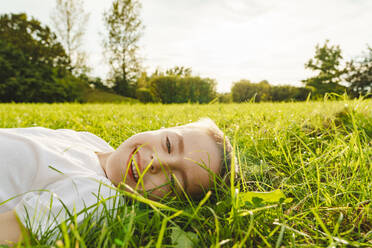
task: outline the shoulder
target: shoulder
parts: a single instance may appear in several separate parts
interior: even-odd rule
[[[77,131],[69,129],[52,129],[41,127],[31,127],[27,128],[0,128],[0,136],[11,136],[20,138],[33,140],[38,141],[42,140],[43,143],[58,142],[66,143],[86,144],[98,151],[105,152],[114,150],[108,143],[101,138],[96,135],[89,132],[83,131]]]
[[[96,135],[89,132],[83,131],[79,131],[81,132],[77,132],[80,138],[81,139],[94,145],[101,148],[101,151],[113,151],[114,149],[104,140]]]
[[[29,127],[25,128],[0,128],[0,135],[3,136],[9,136],[21,138],[28,138],[32,139],[35,138],[50,137],[56,134],[56,130],[51,129],[42,127]]]
[[[86,144],[88,144],[95,147],[98,151],[104,152],[108,151],[112,151],[114,150],[106,141],[94,134],[86,131],[77,131],[69,129],[56,129],[58,130],[54,130],[58,135],[63,136],[72,140],[77,140]]]
[[[35,144],[32,140],[27,138],[26,136],[22,135],[22,130],[16,129],[0,129],[0,165],[4,164],[4,160],[7,160],[8,163],[13,162],[11,163],[22,161],[30,161],[30,158],[35,156],[35,148],[36,150]]]
[[[36,134],[40,133],[40,134],[52,131],[52,129],[50,129],[42,127],[28,127],[26,128],[0,128],[0,134],[8,134],[19,135],[26,134],[24,135],[31,134]]]

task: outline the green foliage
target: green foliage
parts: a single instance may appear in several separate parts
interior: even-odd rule
[[[218,98],[218,101],[221,103],[231,103],[232,101],[232,96],[230,92],[225,92],[227,93],[219,93],[217,94]]]
[[[57,42],[55,36],[48,27],[44,27],[35,19],[28,20],[26,14],[0,15],[0,102],[52,102],[75,101],[81,101],[82,92],[87,85],[85,81],[72,76],[69,71],[69,65],[68,60],[61,45]]]
[[[297,87],[285,85],[286,86],[271,86],[270,91],[270,99],[275,102],[278,101],[305,101],[310,93],[311,91],[310,89],[302,87]]]
[[[170,76],[190,77],[192,74],[192,70],[191,68],[187,68],[182,66],[176,66],[167,70],[166,69],[165,75]]]
[[[83,94],[85,89],[89,87],[86,81],[82,80],[81,79],[74,76],[70,73],[66,73],[63,78],[58,75],[54,75],[54,84],[57,85],[61,85],[61,87],[57,90],[58,89],[52,90],[46,90],[45,88],[41,87],[38,89],[43,92],[45,91],[45,94],[49,96],[49,101],[41,100],[41,98],[38,98],[38,102],[65,102],[63,101],[72,102],[74,101],[81,102],[83,101]],[[61,98],[53,97],[53,95],[58,95],[63,93],[65,98]]]
[[[199,241],[198,238],[197,234],[192,232],[186,232],[182,230],[182,229],[178,227],[174,227],[172,230],[171,235],[172,244],[173,244],[175,248],[186,248],[198,247],[197,245]]]
[[[136,87],[137,87],[136,82],[137,81],[130,81],[120,76],[116,76],[112,82],[111,82],[113,85],[111,89],[117,94],[128,97],[135,97]]]
[[[345,69],[340,67],[342,57],[342,53],[340,47],[338,46],[329,45],[329,40],[326,40],[323,46],[317,44],[314,58],[310,59],[305,65],[305,69],[306,68],[319,73],[315,76],[304,80],[302,80],[308,88],[312,90],[313,94],[311,95],[316,98],[323,97],[327,93],[331,93],[342,94],[346,91],[346,87],[339,84],[341,82],[342,76],[346,73]]]
[[[188,77],[192,76],[192,68],[188,67],[180,66],[174,66],[174,67],[167,69],[164,71],[159,70],[161,69],[156,69],[154,73],[150,76],[152,77],[163,76],[175,76],[184,77]]]
[[[155,97],[152,93],[148,88],[140,88],[136,90],[136,99],[144,103],[155,102]]]
[[[346,79],[350,84],[349,89],[350,94],[355,97],[363,96],[367,96],[369,93],[369,97],[372,97],[372,48],[369,46],[367,52],[363,58],[359,61],[352,60],[348,65],[348,75]]]
[[[140,76],[137,80],[137,84],[136,82],[138,88],[149,88],[150,86],[149,81],[150,83],[150,78],[147,74],[147,72],[142,72]]]
[[[189,102],[208,103],[217,98],[216,85],[216,81],[209,78],[201,78],[196,76],[192,76],[192,69],[181,66],[176,66],[163,72],[158,69],[149,77],[146,72],[143,72],[137,81],[137,86],[136,97],[143,102],[181,103]]]
[[[95,78],[90,80],[87,78],[84,80],[89,81],[89,86],[92,88],[105,91],[109,92],[113,90],[110,88],[101,81],[103,80],[99,77],[97,77]]]
[[[13,101],[18,102],[49,102],[72,101],[80,101],[83,88],[87,86],[84,82],[63,71],[63,69],[58,68],[54,68],[46,64],[33,64],[33,60],[28,60],[26,55],[11,45],[0,40],[0,102],[9,102]],[[63,77],[60,76],[62,73]]]
[[[62,46],[57,40],[56,35],[52,32],[48,26],[42,26],[40,22],[34,18],[28,19],[26,14],[22,13],[20,14],[5,14],[0,16],[0,39],[6,43],[10,44],[15,48],[23,52],[27,60],[31,60],[31,63],[37,65],[48,65],[52,67],[57,67],[67,69],[70,67],[69,60]]]
[[[305,88],[289,86],[272,86],[266,81],[262,81],[259,83],[253,83],[248,80],[241,80],[241,81],[234,83],[232,89],[231,88],[232,100],[235,102],[244,102],[251,101],[255,102],[268,101],[302,101],[306,100],[310,90]]]
[[[137,54],[138,48],[138,42],[142,34],[141,31],[143,27],[139,15],[140,15],[141,3],[137,0],[113,0],[110,10],[104,13],[104,20],[107,32],[107,36],[104,40],[104,46],[106,51],[105,55],[108,59],[111,69],[113,89],[116,93],[125,96],[134,97],[136,88],[135,82],[139,75],[140,71],[140,61]]]
[[[188,102],[197,103],[207,103],[213,100],[216,96],[216,83],[213,79],[187,76],[186,77],[174,76],[156,76],[151,79],[150,84],[150,88],[156,98],[157,97],[163,103],[183,103]]]
[[[30,232],[30,243],[34,247],[157,247],[193,246],[198,247],[370,247],[372,223],[371,201],[372,189],[372,100],[349,100],[297,103],[210,104],[206,105],[182,104],[172,105],[146,104],[0,104],[0,128],[39,126],[54,128],[66,128],[94,133],[107,141],[115,148],[136,133],[184,124],[209,115],[232,141],[240,167],[240,180],[233,185],[226,185],[217,180],[213,182],[214,192],[201,201],[188,201],[183,198],[168,198],[157,204],[123,194],[119,198],[123,201],[116,211],[105,211],[99,215],[89,215],[80,224],[72,221],[58,227],[56,234],[47,232],[38,237]],[[280,200],[292,197],[292,201]]]
[[[253,83],[248,80],[241,80],[241,81],[234,83],[231,90],[232,94],[232,98],[234,102],[244,102],[253,100],[255,102],[265,101],[269,100],[270,89],[270,85],[267,81],[263,81],[257,84]]]

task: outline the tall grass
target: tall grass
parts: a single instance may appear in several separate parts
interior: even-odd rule
[[[107,209],[97,218],[88,217],[81,223],[71,222],[60,225],[56,233],[44,233],[39,239],[31,233],[25,246],[85,247],[296,247],[300,246],[313,247],[323,246],[338,247],[360,246],[372,247],[372,171],[371,167],[372,153],[372,102],[367,100],[329,101],[319,102],[293,103],[229,104],[196,105],[188,104],[178,105],[136,104],[132,105],[120,104],[86,104],[4,104],[0,105],[0,128],[42,126],[55,129],[62,128],[89,131],[103,138],[115,147],[132,135],[139,132],[184,124],[206,116],[212,118],[232,140],[240,167],[239,181],[229,185],[218,184],[217,190],[207,194],[200,202],[175,197],[156,203],[135,194],[121,192],[119,208],[114,211]],[[287,200],[269,202],[256,198],[244,200],[245,192],[266,192],[278,189],[285,194]]]

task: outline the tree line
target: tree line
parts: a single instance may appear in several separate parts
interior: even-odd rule
[[[365,52],[360,56],[349,61],[343,61],[342,50],[338,45],[330,45],[327,39],[323,45],[317,44],[315,48],[315,55],[305,63],[305,68],[314,71],[315,75],[306,79],[302,80],[304,87],[283,86],[272,86],[266,81],[262,81],[258,83],[253,83],[248,80],[243,80],[233,83],[231,90],[230,100],[237,102],[256,101],[254,102],[267,101],[303,101],[307,99],[321,99],[328,93],[334,93],[339,95],[346,94],[350,97],[372,97],[372,48],[368,46]],[[224,101],[229,100],[229,95],[224,95]]]
[[[372,83],[372,50],[369,46],[364,54],[350,61],[343,61],[342,52],[339,46],[330,44],[328,40],[322,45],[316,45],[314,57],[305,64],[305,68],[314,71],[314,76],[303,80],[303,88],[286,85],[278,86],[272,85],[266,80],[256,83],[243,79],[233,84],[230,93],[217,93],[216,88],[217,82],[213,79],[193,75],[191,68],[177,66],[163,71],[157,70],[150,75],[141,67],[141,59],[138,54],[139,41],[143,34],[144,27],[140,18],[141,4],[138,0],[113,0],[111,6],[103,15],[107,33],[103,37],[104,54],[110,67],[110,73],[107,80],[89,77],[90,69],[87,65],[88,55],[83,51],[82,40],[89,17],[89,13],[85,13],[82,0],[56,0],[56,7],[52,14],[53,29],[24,13],[18,14],[4,14],[0,16],[0,102],[56,102],[75,101],[84,102],[84,94],[89,90],[104,91],[139,100],[143,102],[180,103],[191,102],[206,103],[217,100],[221,102],[272,101],[299,101],[322,98],[326,93],[347,94],[352,97],[371,97]]]

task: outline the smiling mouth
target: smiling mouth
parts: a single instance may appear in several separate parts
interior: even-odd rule
[[[134,159],[132,159],[131,166],[131,170],[133,178],[136,183],[138,182],[139,177],[134,161]]]
[[[136,154],[134,154],[137,149],[137,148],[133,150],[128,159],[127,165],[129,166],[128,174],[129,174],[132,179],[133,179],[135,183],[137,183],[139,179],[139,177],[135,164],[134,160],[135,156],[134,155]],[[131,160],[131,162],[129,165],[129,161]],[[139,167],[138,163],[137,164]]]

